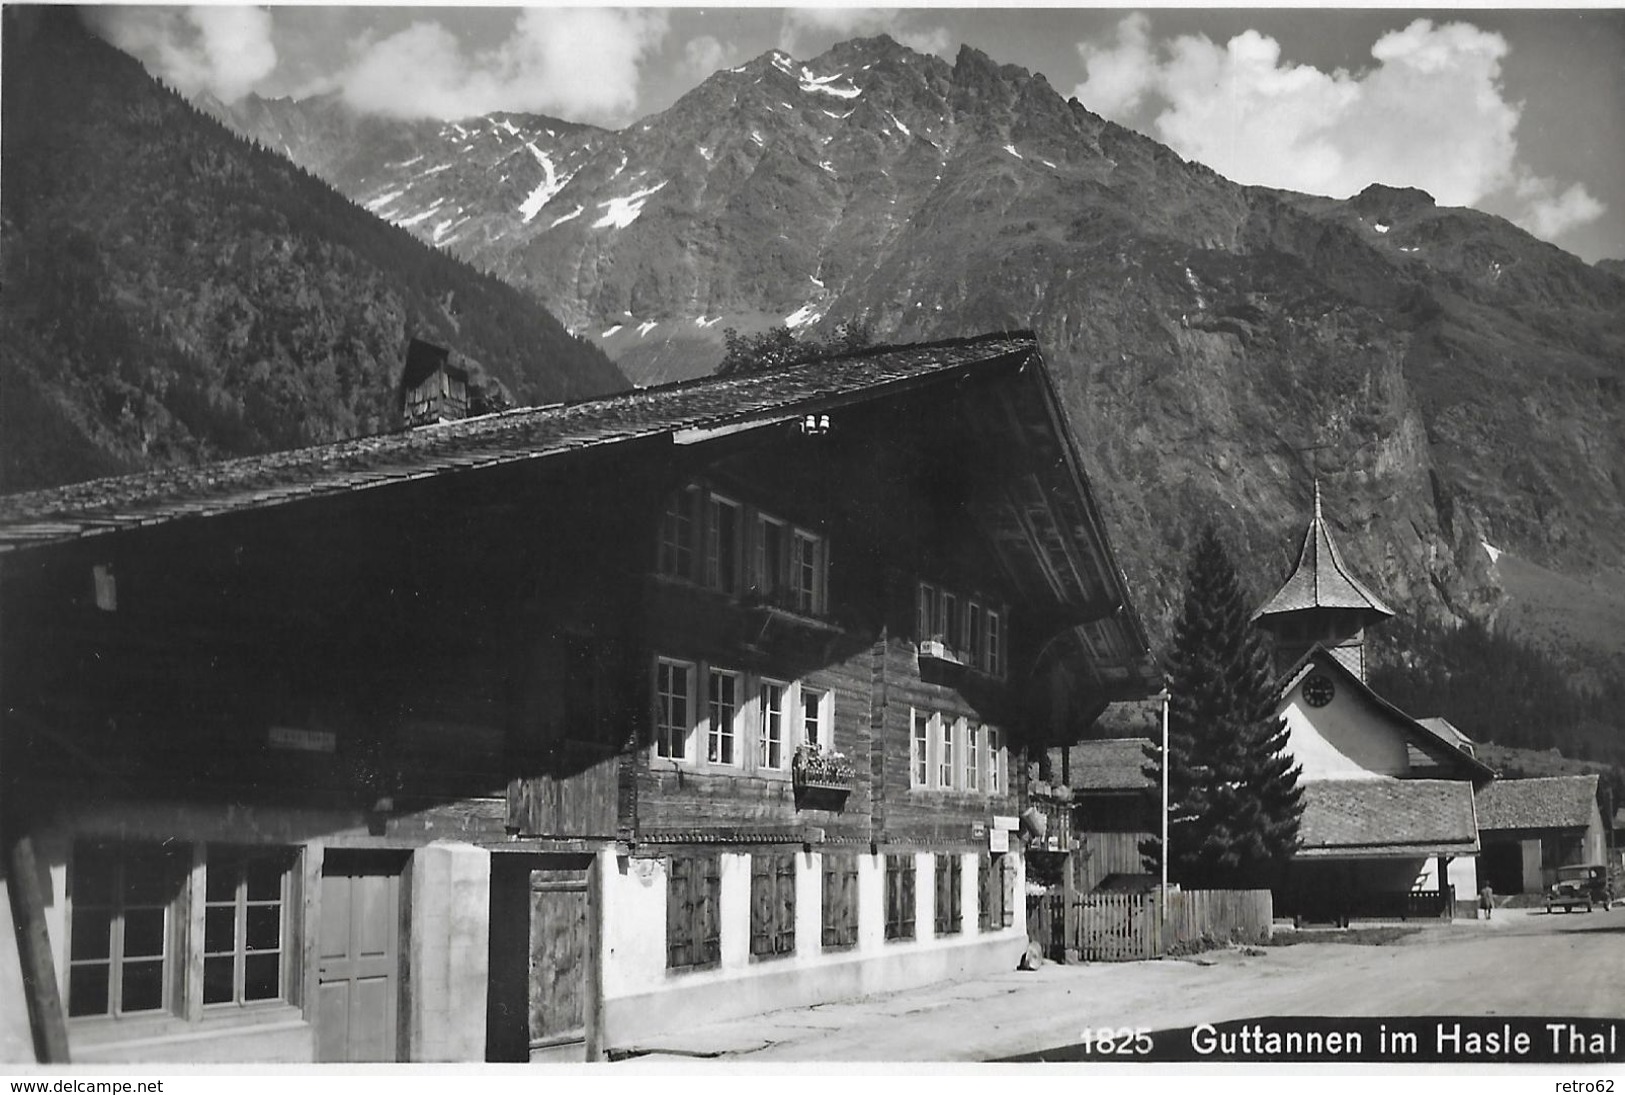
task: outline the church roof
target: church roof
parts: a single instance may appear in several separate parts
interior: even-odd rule
[[[1396,615],[1377,595],[1355,577],[1346,564],[1323,518],[1318,481],[1315,486],[1314,510],[1294,571],[1277,593],[1252,615],[1254,620],[1268,616],[1313,609],[1350,609],[1386,617]]]

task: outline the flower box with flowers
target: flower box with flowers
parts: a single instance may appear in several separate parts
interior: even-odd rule
[[[798,747],[793,757],[792,766],[793,783],[800,788],[846,792],[851,790],[855,779],[855,767],[844,754],[819,750],[816,746],[803,745]]]

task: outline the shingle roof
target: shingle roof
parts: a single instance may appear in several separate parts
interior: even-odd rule
[[[1385,617],[1396,615],[1378,596],[1356,578],[1346,565],[1322,515],[1318,481],[1315,486],[1314,510],[1294,571],[1276,594],[1252,615],[1254,620],[1270,615],[1320,608],[1351,609]]]
[[[1300,858],[1347,858],[1469,854],[1479,850],[1471,784],[1453,780],[1406,780],[1382,778],[1354,780],[1320,780],[1303,784]]]
[[[168,468],[0,498],[0,552],[190,517],[218,515],[448,473],[527,460],[681,431],[771,419],[865,400],[943,375],[1037,354],[1037,342],[1028,332],[881,349],[770,372],[694,381],[622,393],[578,403],[519,409],[460,421],[193,467]]]
[[[1147,762],[1144,751],[1146,740],[1136,738],[1085,741],[1068,747],[1069,785],[1073,790],[1137,790],[1154,785],[1153,781],[1144,775],[1142,768]],[[1052,773],[1058,781],[1060,777],[1058,762]]]
[[[1478,791],[1477,805],[1480,830],[1540,829],[1545,828],[1583,828],[1589,825],[1597,799],[1599,776],[1595,774],[1496,780]]]

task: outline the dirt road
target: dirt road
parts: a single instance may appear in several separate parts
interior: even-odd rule
[[[1076,1043],[1083,1028],[1137,1026],[1157,1030],[1263,1016],[1396,1016],[1457,1015],[1625,1017],[1625,907],[1606,913],[1547,914],[1543,911],[1499,910],[1494,921],[1435,925],[1381,946],[1320,942],[1214,952],[1189,960],[1046,967],[842,1003],[794,1009],[652,1039],[632,1049],[669,1064],[677,1056],[763,1061],[972,1061],[1002,1058]]]

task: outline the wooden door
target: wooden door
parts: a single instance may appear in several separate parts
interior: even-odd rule
[[[583,868],[533,870],[530,875],[529,1027],[530,1045],[533,1050],[585,1038],[589,927],[588,870]]]
[[[398,869],[363,863],[346,864],[336,857],[323,866],[318,962],[317,1061],[362,1062],[393,1061],[397,1056],[397,1015],[400,979],[399,943],[400,875]]]

